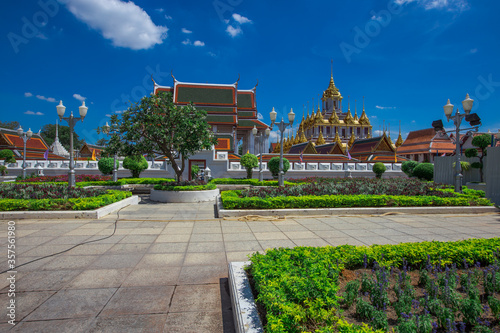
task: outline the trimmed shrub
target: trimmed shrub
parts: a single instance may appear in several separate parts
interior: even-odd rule
[[[0,165],[0,175],[2,176],[6,176],[8,173],[7,167],[2,165],[1,167]]]
[[[258,158],[255,155],[248,153],[243,156],[242,156],[240,160],[240,164],[246,169],[247,173],[247,179],[251,179],[252,177],[252,169],[258,166],[259,164]]]
[[[8,149],[5,149],[0,151],[0,157],[2,160],[3,158],[5,163],[15,163],[16,161],[14,157],[14,153],[12,151]]]
[[[382,162],[378,162],[374,164],[373,169],[374,174],[375,172],[376,178],[381,178],[383,173],[386,171],[386,167]]]
[[[98,168],[101,172],[104,175],[108,175],[112,174],[113,170],[113,164],[114,158],[106,157],[102,157],[98,162]],[[119,161],[117,159],[116,163],[117,169],[119,165]]]
[[[409,177],[413,177],[413,171],[414,169],[419,163],[415,161],[406,161],[402,163],[402,171]]]
[[[133,179],[134,178],[138,178],[140,177],[140,173],[148,168],[148,164],[147,161],[144,156],[140,155],[136,155],[138,156],[126,156],[123,162],[123,167],[131,171]]]
[[[276,156],[276,157],[271,158],[268,163],[268,168],[272,174],[274,179],[278,178],[279,174],[279,164],[280,158]],[[283,171],[285,175],[288,170],[289,170],[290,165],[289,161],[285,158],[283,158]]]
[[[415,167],[413,171],[413,175],[422,180],[426,180],[429,181],[433,180],[434,172],[434,165],[430,163],[420,163]]]

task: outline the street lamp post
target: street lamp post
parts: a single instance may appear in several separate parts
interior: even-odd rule
[[[28,140],[30,140],[33,134],[33,133],[29,127],[29,130],[27,132],[23,132],[23,130],[21,126],[17,129],[17,134],[22,138],[23,142],[23,158],[22,173],[22,177],[25,178],[26,178],[26,144]]]
[[[258,138],[260,153],[259,173],[259,181],[262,182],[263,180],[263,175],[262,160],[263,150],[264,152],[263,144],[265,140],[264,139],[264,135],[266,139],[267,138],[268,138],[270,134],[270,130],[268,127],[263,134],[261,131],[260,135],[256,135],[258,131],[254,124],[254,128],[252,130],[254,137]]]
[[[56,106],[59,119],[67,121],[70,128],[70,158],[68,178],[68,187],[75,187],[75,181],[74,160],[73,139],[74,125],[79,121],[83,121],[87,113],[88,108],[85,105],[84,100],[79,108],[79,112],[80,116],[79,118],[73,116],[72,110],[69,117],[63,117],[65,112],[66,107],[62,104],[62,99],[57,107]]]
[[[294,121],[295,115],[293,112],[293,108],[288,114],[289,123],[285,123],[282,117],[281,123],[277,123],[280,133],[280,152],[279,175],[279,186],[284,186],[284,182],[283,159],[283,149],[284,131],[288,126],[292,127]],[[276,120],[277,114],[274,109],[270,112],[271,126],[271,130],[272,130]]]
[[[113,166],[113,182],[117,182],[118,180],[118,171],[116,166],[117,154],[116,149],[114,153]],[[115,134],[117,133],[116,129],[110,130],[110,127],[107,121],[105,127],[104,125],[104,130],[103,132],[109,136],[109,134]],[[153,166],[154,164],[154,159],[153,161]]]
[[[465,114],[461,114],[457,107],[456,113],[452,115],[454,106],[448,98],[447,104],[443,108],[448,121],[453,120],[455,126],[455,130],[445,131],[441,120],[435,121],[433,123],[433,127],[442,135],[449,132],[455,132],[455,140],[456,148],[455,154],[456,158],[455,165],[455,192],[462,193],[462,182],[463,176],[461,173],[460,156],[461,158],[460,145],[460,131],[478,131],[478,127],[482,124],[479,117],[476,113],[470,113],[473,103],[473,101],[467,93],[465,100],[461,102]],[[461,123],[464,118],[473,127],[464,129],[460,128]]]

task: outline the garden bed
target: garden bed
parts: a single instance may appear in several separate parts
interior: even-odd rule
[[[91,210],[105,206],[132,196],[132,193],[124,191],[97,189],[69,188],[64,184],[42,184],[2,183],[0,186],[0,211],[44,211]]]
[[[247,190],[235,191],[226,191],[222,193],[221,198],[224,209],[281,209],[314,208],[367,207],[413,207],[436,206],[492,206],[491,202],[484,197],[484,192],[464,188],[464,194],[457,194],[448,186],[421,181],[414,179],[396,178],[398,179],[331,179],[313,183],[279,187],[252,188]]]
[[[436,242],[406,243],[394,245],[352,246],[348,245],[318,248],[305,247],[272,249],[263,254],[256,253],[252,255],[248,272],[262,320],[267,332],[359,332],[386,331],[393,328],[398,332],[491,332],[499,330],[500,299],[500,268],[498,264],[500,238],[488,239],[472,239],[455,242]]]

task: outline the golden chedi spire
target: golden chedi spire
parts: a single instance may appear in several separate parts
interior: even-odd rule
[[[273,151],[273,153],[280,153],[281,145],[280,147],[280,142],[278,141]]]
[[[351,111],[351,103],[349,100],[347,103],[347,114],[344,119],[344,124],[354,124],[354,119],[352,118]]]
[[[336,128],[336,132],[334,140],[334,142],[338,143],[342,148],[342,142],[339,135],[338,130],[338,128]]]
[[[403,141],[401,133],[401,123],[399,126],[399,135],[397,140],[395,144],[396,148],[399,148],[403,143]]]
[[[363,125],[370,125],[370,122],[365,112],[364,95],[363,97],[363,106],[362,113],[359,119],[359,123]]]
[[[300,139],[300,143],[304,143],[307,142],[307,137],[306,139],[305,135],[303,130],[301,133]]]
[[[354,132],[352,132],[351,136],[348,142],[348,144],[349,150],[351,148],[355,140]]]
[[[333,99],[342,99],[342,97],[337,87],[335,86],[333,78],[333,71],[331,74],[331,77],[328,88],[323,92],[322,100]]]
[[[359,119],[357,115],[357,111],[356,100],[355,101],[355,111],[353,120],[355,121],[359,121]]]
[[[293,144],[297,144],[300,143],[300,139],[299,130],[297,130],[295,138],[293,142]]]
[[[319,104],[318,107],[316,114],[315,119],[316,124],[321,124],[325,123],[323,121],[323,117],[319,107]]]
[[[321,145],[325,144],[325,142],[324,138],[322,134],[322,130],[321,132],[320,130],[318,138],[316,141],[316,145]]]

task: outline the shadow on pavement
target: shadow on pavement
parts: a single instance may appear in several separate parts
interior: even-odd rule
[[[234,320],[232,309],[231,300],[229,290],[228,278],[220,278],[219,281],[220,287],[221,303],[223,330],[224,333],[235,333]]]

